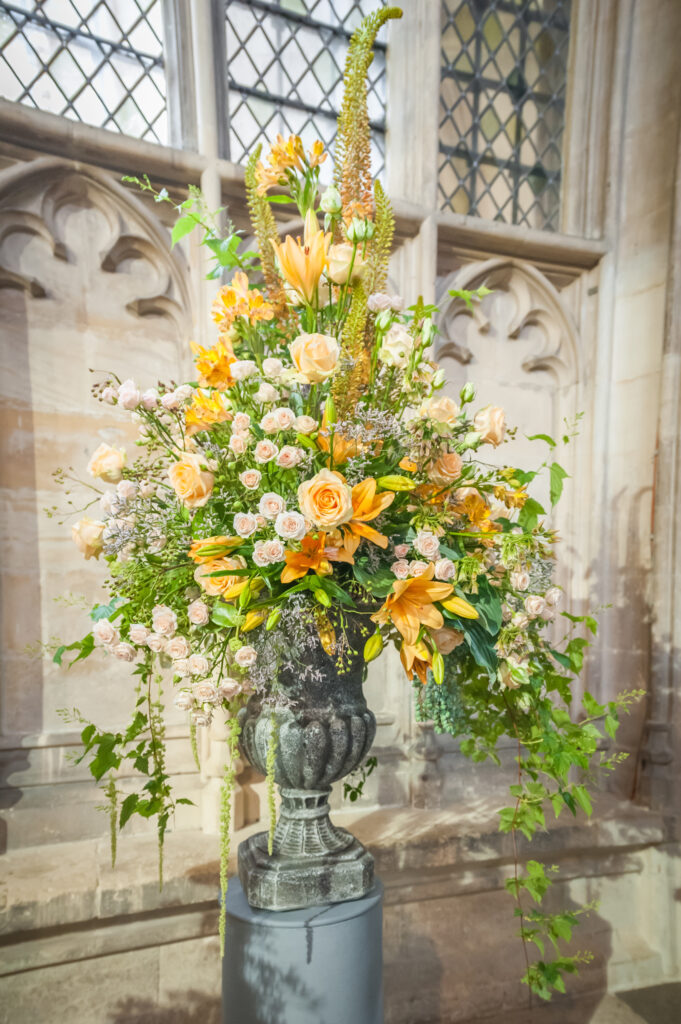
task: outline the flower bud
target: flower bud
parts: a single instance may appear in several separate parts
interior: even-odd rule
[[[398,475],[387,475],[378,479],[377,483],[381,488],[392,491],[410,491],[416,486],[415,482],[405,477]]]
[[[335,186],[331,185],[324,192],[321,197],[320,206],[323,212],[332,215],[337,215],[342,210],[342,199],[339,191]]]
[[[335,424],[337,418],[335,404],[332,396],[330,393],[326,399],[325,408],[325,418],[327,424]]]
[[[463,443],[464,448],[474,449],[478,447],[481,441],[481,435],[475,431],[470,431],[464,436]]]
[[[433,653],[432,658],[432,663],[431,668],[434,680],[436,684],[441,685],[444,679],[444,660],[442,655],[439,650],[436,649]]]
[[[313,591],[315,599],[323,606],[327,608],[331,606],[331,600],[328,594],[323,589],[319,588]]]
[[[267,619],[266,625],[265,627],[267,631],[271,630],[276,626],[279,621],[281,617],[281,611],[278,607],[271,610],[271,611]]]
[[[461,405],[471,402],[475,397],[475,388],[471,382],[467,382],[460,391],[460,399]]]
[[[353,243],[361,242],[372,238],[375,233],[375,226],[370,220],[356,217],[354,217],[346,229],[346,234],[349,241]]]
[[[443,608],[455,615],[461,618],[473,619],[477,619],[479,615],[478,611],[467,601],[457,596],[452,596],[440,602]]]
[[[364,648],[364,659],[367,663],[373,660],[383,651],[383,640],[380,632],[378,629],[366,642]]]
[[[240,608],[245,608],[248,604],[250,600],[251,596],[251,591],[248,583],[244,588],[239,595],[238,603]]]
[[[267,610],[263,608],[253,609],[247,612],[243,625],[241,627],[241,632],[248,632],[258,627],[264,621],[267,616]]]
[[[379,313],[376,318],[376,326],[382,331],[388,330],[393,320],[393,314],[391,310],[384,310]]]

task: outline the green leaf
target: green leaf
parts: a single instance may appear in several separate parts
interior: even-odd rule
[[[221,603],[214,606],[211,618],[217,625],[229,627],[235,626],[239,621],[241,617],[240,611],[233,605]]]
[[[557,443],[552,437],[546,434],[541,433],[530,436],[526,435],[528,440],[532,441],[537,440],[541,440],[547,443],[552,449],[556,447]]]
[[[121,737],[111,733],[105,733],[100,737],[96,756],[90,763],[89,767],[92,774],[96,780],[100,780],[108,771],[119,767],[121,758],[115,749]]]
[[[184,215],[176,220],[171,233],[171,248],[175,246],[181,239],[187,235],[196,227],[198,222],[193,215]]]
[[[592,813],[592,803],[588,792],[584,785],[574,785],[572,788],[572,792],[576,802],[583,811],[590,817]]]
[[[545,511],[539,502],[532,498],[528,498],[520,511],[518,518],[518,523],[525,532],[531,533],[537,526],[539,515],[545,514]]]
[[[478,610],[481,622],[489,633],[496,638],[502,623],[502,604],[500,596],[497,590],[491,586],[486,576],[479,576],[477,580],[478,588],[478,594],[470,594],[461,592],[461,596]]]
[[[496,673],[498,662],[497,654],[486,630],[477,620],[463,619],[450,615],[445,611],[446,618],[453,618],[458,627],[464,634],[465,640],[477,664],[487,669],[490,674]]]
[[[604,728],[606,733],[613,739],[615,739],[619,723],[616,717],[612,715],[607,715],[604,722]]]
[[[553,462],[550,467],[550,498],[552,506],[555,506],[562,494],[563,488],[563,480],[569,476],[566,470],[557,463]]]
[[[139,800],[138,794],[132,793],[127,796],[123,802],[121,809],[119,821],[119,827],[123,828],[126,823],[135,811]]]

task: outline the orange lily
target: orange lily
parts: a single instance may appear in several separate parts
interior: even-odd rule
[[[347,552],[352,555],[356,550],[362,537],[385,549],[388,544],[388,539],[370,526],[366,525],[369,521],[373,520],[391,504],[395,497],[394,492],[385,492],[376,496],[376,479],[370,476],[352,488],[353,515],[350,521],[342,527],[344,538],[344,546]]]
[[[327,264],[327,254],[331,239],[331,233],[325,234],[318,226],[314,212],[310,209],[305,217],[304,238],[303,244],[300,239],[295,240],[288,234],[283,243],[272,242],[284,278],[309,306],[314,304],[320,279]]]
[[[432,653],[423,641],[418,641],[415,645],[407,644],[406,641],[402,643],[400,650],[400,659],[407,675],[411,679],[415,673],[423,685],[426,685],[428,668],[432,663]]]
[[[403,580],[396,580],[393,585],[393,592],[389,594],[384,604],[371,618],[375,622],[384,624],[391,620],[408,645],[416,645],[421,625],[436,629],[442,628],[444,621],[441,612],[434,606],[434,602],[448,598],[454,589],[452,584],[433,582],[435,566],[431,563],[427,570],[420,576]]]
[[[281,574],[281,583],[288,583],[305,576],[311,568],[318,575],[328,575],[332,573],[332,568],[327,554],[325,550],[326,534],[320,533],[315,537],[308,535],[302,539],[300,551],[286,550],[285,555],[286,565]]]

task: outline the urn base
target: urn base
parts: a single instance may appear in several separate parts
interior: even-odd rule
[[[268,832],[258,833],[241,843],[238,852],[238,869],[240,881],[249,904],[256,908],[278,911],[293,910],[363,898],[372,890],[374,883],[374,864],[372,856],[357,839],[344,830],[334,827],[335,831],[348,840],[343,849],[297,857],[274,852],[268,855]]]

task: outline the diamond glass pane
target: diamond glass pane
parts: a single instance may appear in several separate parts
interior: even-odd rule
[[[242,164],[258,142],[268,144],[279,132],[283,135],[299,134],[307,146],[319,137],[330,148],[336,135],[336,120],[342,97],[342,74],[350,36],[363,17],[378,6],[376,0],[226,0],[226,41],[227,57],[230,159]],[[378,41],[369,74],[368,105],[372,128],[372,172],[379,176],[384,169],[385,153],[386,47]],[[332,172],[331,160],[327,160],[321,168],[322,182],[330,180]]]
[[[562,155],[571,0],[442,0],[440,109],[439,114],[439,203],[443,209],[548,230],[559,229]]]
[[[9,4],[0,0],[0,96],[39,109],[150,141],[168,143],[162,25],[162,0],[23,0]]]

